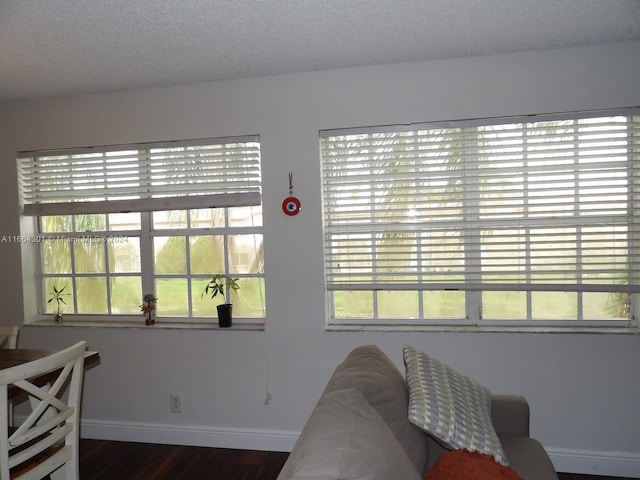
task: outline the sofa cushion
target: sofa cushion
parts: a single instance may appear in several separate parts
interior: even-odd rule
[[[429,438],[427,434],[408,421],[409,392],[404,377],[388,357],[379,347],[372,345],[365,345],[355,348],[337,368],[328,383],[324,394],[332,391],[353,388],[360,391],[369,404],[374,408],[390,429],[403,447],[418,472],[422,473],[426,470],[429,459]]]
[[[490,391],[485,387],[418,350],[409,346],[404,346],[403,353],[406,369],[406,376],[410,391],[409,408],[409,420],[453,449],[466,449],[494,456],[497,461],[504,465],[509,465],[491,421],[491,408]]]
[[[422,477],[416,470],[403,448],[380,416],[357,389],[335,390],[322,396],[315,408],[287,462],[292,462],[291,468],[284,468],[278,480],[328,480],[349,478],[367,480],[386,480],[391,479],[418,480]]]

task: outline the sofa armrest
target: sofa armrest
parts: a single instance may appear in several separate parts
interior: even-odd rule
[[[499,436],[504,435],[529,437],[529,432],[530,410],[527,400],[522,396],[498,394],[491,394],[491,417],[494,428]]]

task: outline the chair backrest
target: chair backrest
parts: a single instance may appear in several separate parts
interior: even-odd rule
[[[82,388],[86,342],[82,341],[68,348],[37,360],[0,370],[0,480],[18,479],[22,480],[43,478],[64,465],[67,480],[79,479],[79,410]],[[8,398],[17,391],[26,392],[36,405],[23,423],[14,431],[10,431],[8,420]],[[63,394],[68,384],[68,394],[65,401]],[[10,469],[14,469],[14,477],[11,477]]]
[[[17,343],[17,339],[19,331],[19,326],[10,326],[0,325],[0,348],[16,349]]]

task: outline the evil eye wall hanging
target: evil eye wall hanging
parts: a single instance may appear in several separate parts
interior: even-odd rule
[[[289,197],[285,198],[282,204],[282,209],[285,214],[289,216],[295,216],[300,212],[301,208],[301,204],[300,200],[293,195],[293,176],[292,172],[289,172]]]

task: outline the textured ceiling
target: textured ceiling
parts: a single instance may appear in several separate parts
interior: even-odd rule
[[[605,43],[640,39],[640,0],[217,0],[0,0],[0,102],[101,92],[334,68],[448,58]]]

